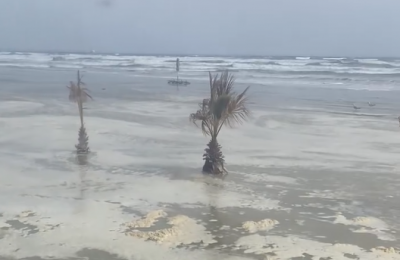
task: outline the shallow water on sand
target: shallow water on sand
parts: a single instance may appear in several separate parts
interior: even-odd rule
[[[398,154],[400,150],[397,116],[400,106],[394,101],[398,92],[362,91],[289,86],[253,85],[250,92],[252,116],[248,123],[234,129],[224,129],[220,138],[230,175],[223,181],[210,179],[200,175],[203,149],[208,141],[188,120],[188,115],[196,110],[198,102],[207,96],[207,81],[193,81],[190,86],[178,88],[167,85],[165,79],[149,78],[126,74],[88,72],[84,78],[95,100],[86,105],[86,123],[92,152],[86,163],[79,164],[73,152],[79,126],[77,107],[67,101],[67,90],[62,87],[74,78],[74,71],[18,70],[8,69],[0,72],[0,154],[1,171],[0,177],[0,259],[55,259],[238,259],[399,259],[400,205]],[[358,111],[353,111],[352,102],[363,107]],[[375,107],[369,107],[367,101],[376,102]],[[244,89],[244,85],[238,84],[237,89]]]

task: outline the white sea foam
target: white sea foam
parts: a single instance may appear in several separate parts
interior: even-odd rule
[[[274,228],[275,225],[279,224],[279,222],[275,220],[269,219],[263,219],[265,220],[257,221],[258,222],[252,221],[247,221],[242,224],[242,228],[251,233],[254,233],[260,231],[266,231],[271,229]]]
[[[124,232],[128,235],[146,240],[151,240],[168,246],[172,248],[181,245],[187,245],[200,242],[206,246],[217,242],[206,228],[200,224],[195,220],[184,215],[176,215],[178,216],[169,217],[167,222],[171,227],[150,231],[141,231],[136,228],[143,226],[141,220],[125,223],[126,230]],[[159,210],[154,212],[150,212],[146,217],[146,220],[166,218],[168,214]],[[150,225],[145,225],[145,227],[150,227],[154,224],[150,222]]]
[[[246,253],[253,253],[261,255],[273,255],[274,259],[289,259],[299,257],[303,257],[305,253],[311,255],[314,259],[329,258],[336,259],[350,259],[345,255],[354,255],[360,259],[370,260],[383,259],[400,259],[400,254],[393,252],[385,252],[385,250],[373,250],[367,251],[357,246],[348,244],[334,244],[324,243],[293,236],[288,237],[270,236],[263,236],[256,234],[252,235],[246,236],[239,239],[236,243],[237,247],[244,249]]]
[[[334,221],[334,223],[356,226],[362,227],[353,231],[359,233],[368,233],[375,234],[378,238],[382,240],[386,240],[395,241],[396,239],[391,235],[387,233],[390,229],[388,225],[383,221],[377,218],[371,217],[357,217],[353,219],[348,219],[344,216],[340,214],[339,213]]]
[[[23,230],[13,230],[2,232],[4,236],[0,241],[0,254],[12,256],[20,258],[32,256],[53,257],[71,257],[78,251],[85,247],[104,250],[129,259],[182,259],[186,259],[188,251],[184,249],[177,249],[171,250],[161,245],[151,242],[146,242],[138,238],[125,235],[121,229],[121,225],[129,220],[129,216],[120,213],[118,207],[112,204],[89,201],[84,202],[82,208],[77,207],[75,212],[66,211],[65,208],[69,208],[68,203],[63,203],[63,201],[59,201],[58,207],[52,209],[49,207],[47,211],[43,210],[33,211],[36,215],[32,217],[23,219],[17,218],[24,223],[37,226],[39,232],[35,234],[29,234]],[[207,256],[211,255],[217,259],[229,257],[225,255],[212,252],[190,251],[191,259],[203,259]],[[228,259],[235,260],[243,260],[248,258],[234,257],[232,256]],[[36,250],[40,247],[40,251]]]

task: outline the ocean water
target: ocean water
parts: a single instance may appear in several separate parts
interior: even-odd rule
[[[213,71],[220,71],[228,69],[236,73],[240,82],[254,84],[262,84],[285,81],[289,79],[293,82],[330,88],[334,84],[336,88],[353,89],[378,90],[392,90],[397,88],[400,78],[400,58],[359,58],[337,57],[285,57],[281,56],[259,57],[217,57],[183,56],[180,58],[183,75],[189,78],[201,80],[204,78],[204,72]],[[38,53],[0,52],[0,67],[25,68],[70,69],[80,69],[102,71],[133,72],[137,75],[143,75],[157,77],[170,77],[169,73],[174,71],[175,56],[143,56],[112,54],[102,54]]]
[[[399,249],[399,156],[400,152],[398,86],[400,61],[393,59],[370,59],[319,57],[181,57],[180,77],[192,83],[185,87],[169,86],[166,81],[175,77],[175,57],[83,54],[0,53],[0,187],[0,259],[72,259],[235,259],[400,259]],[[203,150],[209,139],[187,120],[200,101],[208,95],[208,71],[216,72],[230,69],[236,76],[236,87],[239,91],[249,85],[251,117],[246,123],[233,129],[223,129],[220,139],[230,175],[223,181],[207,178],[201,174]],[[79,127],[77,105],[68,102],[66,84],[75,79],[77,68],[83,72],[85,81],[95,100],[85,105],[85,120],[92,152],[86,163],[80,162],[73,153]],[[353,104],[361,108],[355,111]]]

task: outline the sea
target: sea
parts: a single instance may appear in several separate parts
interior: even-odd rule
[[[228,260],[345,259],[400,259],[400,166],[399,162],[400,146],[400,58],[261,56],[257,57],[178,55],[145,55],[76,53],[0,52],[0,259],[34,259],[145,260],[224,259]],[[209,95],[209,73],[214,74],[229,70],[235,77],[235,91],[239,92],[249,86],[247,103],[252,115],[242,124],[223,128],[218,139],[224,153],[228,175],[222,180],[203,175],[201,171],[203,163],[202,156],[209,140],[188,118]],[[69,101],[67,85],[76,79],[78,69],[93,100],[84,104],[84,116],[91,152],[84,161],[74,153],[80,122],[77,105]],[[186,86],[172,86],[167,82],[178,77],[191,83]],[[177,57],[180,61],[180,72],[174,71]]]
[[[319,87],[353,89],[358,90],[374,90],[389,91],[397,88],[400,78],[400,58],[360,58],[338,57],[306,57],[284,56],[205,56],[191,55],[187,56],[149,55],[103,54],[88,53],[84,54],[64,53],[33,53],[11,52],[0,52],[0,67],[48,69],[80,69],[102,71],[115,71],[133,73],[137,75],[152,75],[156,77],[169,77],[168,72],[175,71],[175,65],[176,57],[180,58],[182,76],[194,79],[204,79],[204,72],[228,70],[235,73],[240,82],[251,84],[261,84],[285,81],[289,80],[296,84],[318,85]]]

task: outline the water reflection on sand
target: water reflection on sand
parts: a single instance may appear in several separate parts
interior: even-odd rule
[[[43,77],[34,78],[32,85],[47,91],[45,95],[30,95],[18,91],[18,100],[7,92],[2,96],[0,116],[1,135],[0,160],[2,167],[0,175],[0,254],[3,258],[60,259],[241,259],[400,259],[398,249],[400,213],[397,168],[399,142],[396,121],[391,121],[391,110],[387,108],[376,113],[387,115],[382,117],[338,113],[345,108],[339,106],[337,114],[303,100],[291,101],[291,106],[266,108],[260,100],[264,89],[260,86],[253,86],[258,94],[253,109],[253,117],[249,123],[233,131],[225,129],[221,139],[230,173],[224,181],[209,178],[200,174],[202,151],[208,141],[188,123],[187,116],[206,93],[206,86],[192,82],[193,91],[169,89],[156,79],[146,79],[147,86],[134,83],[144,79],[120,76],[113,88],[107,88],[110,97],[99,91],[113,80],[106,75],[98,74],[92,85],[87,75],[87,82],[97,100],[88,105],[86,124],[93,152],[87,160],[77,159],[71,154],[75,141],[78,122],[74,108],[57,91],[49,92],[51,82],[42,82]],[[138,225],[146,217],[158,217],[147,226]],[[268,88],[269,92],[275,92],[284,101],[284,94],[277,88]],[[58,72],[61,80],[70,74]],[[134,85],[135,95],[129,96]],[[159,94],[152,98],[154,90]]]

